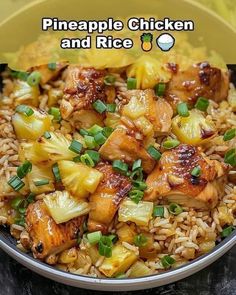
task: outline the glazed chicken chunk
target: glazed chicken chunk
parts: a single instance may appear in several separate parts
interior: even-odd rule
[[[130,180],[127,177],[115,172],[112,167],[112,166],[108,164],[101,163],[95,168],[103,173],[103,179],[100,183],[95,192],[90,197],[90,208],[88,223],[88,231],[95,231],[100,230],[104,233],[107,232],[108,227],[113,219],[115,214],[118,209],[120,203],[132,187]]]
[[[188,69],[182,71],[177,69],[173,74],[173,76],[169,84],[165,94],[165,97],[170,104],[174,107],[181,101],[187,102],[190,104],[194,104],[198,98],[202,96],[208,99],[211,99],[217,102],[219,102],[227,98],[228,94],[229,86],[229,75],[227,70],[227,72],[217,68],[210,66],[210,64],[206,62],[203,62],[189,67]]]
[[[225,166],[216,160],[210,160],[201,154],[199,149],[190,145],[181,144],[181,145],[174,149],[164,152],[158,164],[148,177],[146,182],[148,187],[144,199],[150,201],[154,201],[160,198],[166,198],[171,202],[175,202],[189,207],[202,208],[212,208],[216,206],[218,199],[224,191],[225,175]],[[200,167],[200,176],[193,176],[191,173],[195,167]]]
[[[75,245],[79,230],[83,222],[84,218],[80,217],[75,218],[65,223],[57,225],[53,218],[49,214],[46,206],[42,199],[36,202],[29,205],[26,214],[26,228],[29,234],[31,242],[31,249],[35,257],[39,259],[43,260],[52,254],[56,254]]]

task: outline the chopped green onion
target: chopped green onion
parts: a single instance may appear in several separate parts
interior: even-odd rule
[[[16,112],[21,113],[29,117],[33,115],[34,113],[33,109],[26,105],[18,105],[16,108]]]
[[[136,78],[128,78],[127,81],[127,89],[130,90],[138,88],[137,87],[137,82]]]
[[[61,178],[59,168],[57,163],[55,163],[52,167],[52,171],[54,175],[56,182],[60,182],[61,180]]]
[[[161,262],[164,268],[168,268],[176,262],[175,259],[168,255],[165,255],[165,256],[161,258]]]
[[[136,181],[138,180],[134,181],[133,182],[133,186],[134,188],[142,191],[146,190],[147,186],[147,184],[146,183],[142,181]]]
[[[29,73],[20,71],[11,71],[11,76],[14,78],[19,79],[23,81],[27,81],[27,79],[29,75]]]
[[[100,156],[99,152],[92,150],[86,150],[85,154],[88,154],[90,157],[94,162],[94,163],[98,163],[100,160]]]
[[[191,175],[195,177],[199,177],[201,174],[201,167],[200,166],[196,166],[196,168],[195,166],[191,172]]]
[[[18,210],[18,209],[23,201],[24,201],[22,197],[18,197],[14,198],[11,202],[11,207],[16,210]]]
[[[93,245],[97,244],[100,240],[102,236],[102,235],[101,231],[97,231],[95,232],[89,233],[87,234],[87,238],[90,244]]]
[[[204,112],[205,111],[206,111],[209,105],[209,100],[203,97],[199,97],[195,105],[195,109],[196,108],[199,110]]]
[[[25,220],[24,216],[20,216],[22,217],[16,218],[15,219],[14,223],[16,224],[24,227],[25,225]]]
[[[89,132],[85,129],[80,129],[79,132],[82,136],[89,135]]]
[[[117,160],[113,161],[113,162],[112,166],[114,170],[122,174],[126,174],[128,170],[128,166],[127,164],[120,160]]]
[[[102,132],[103,132],[104,135],[108,138],[114,130],[112,127],[104,127]]]
[[[129,192],[129,196],[132,201],[137,204],[140,202],[144,195],[144,192],[136,189],[133,189]]]
[[[54,62],[48,64],[48,69],[52,71],[56,70],[57,66],[58,65]]]
[[[75,157],[73,159],[74,162],[80,162],[80,155]]]
[[[17,168],[17,176],[22,179],[23,178],[32,170],[32,166],[31,162],[30,162],[26,160],[22,165]]]
[[[84,138],[85,143],[87,148],[88,148],[92,149],[96,147],[97,145],[95,141],[94,137],[87,135],[85,135]]]
[[[164,217],[164,207],[162,206],[154,206],[153,212],[153,216],[156,217]]]
[[[69,147],[70,150],[78,154],[80,153],[83,147],[83,145],[78,141],[73,139]]]
[[[223,139],[224,141],[228,141],[232,139],[236,136],[236,129],[234,128],[235,129],[231,129],[227,131],[226,132],[223,137]]]
[[[182,117],[188,117],[189,115],[188,107],[186,103],[184,102],[180,103],[177,105],[177,110],[178,114]]]
[[[228,151],[227,152],[224,157],[224,162],[231,165],[232,166],[236,166],[236,149],[234,148]]]
[[[94,137],[95,142],[99,145],[101,145],[105,143],[107,139],[107,138],[102,132],[98,132],[100,133],[97,133]]]
[[[41,179],[43,180],[35,181],[34,182],[35,186],[41,186],[49,184],[49,180],[47,179]]]
[[[116,104],[107,104],[107,112],[114,113],[116,110]]]
[[[99,254],[102,256],[104,256],[108,258],[112,256],[112,245],[113,245],[112,241],[109,237],[105,236],[102,236],[99,241],[99,245],[98,250],[99,248]]]
[[[29,76],[28,75],[27,82],[28,84],[33,87],[33,86],[37,86],[40,82],[41,78],[41,73],[37,71],[32,72]]]
[[[20,214],[25,214],[26,210],[26,208],[19,208],[18,211]]]
[[[147,151],[150,156],[154,159],[158,161],[161,157],[161,153],[153,146],[152,145],[148,147]]]
[[[147,243],[147,237],[142,234],[138,234],[140,235],[136,235],[134,238],[134,244],[138,247],[142,247],[146,245]]]
[[[169,212],[174,215],[178,215],[183,212],[183,211],[182,207],[175,203],[171,203],[169,206]]]
[[[104,80],[104,84],[108,86],[114,85],[115,81],[116,81],[116,77],[112,75],[109,75],[105,76]]]
[[[106,107],[107,108],[105,104],[100,100],[96,100],[92,105],[93,107],[97,112],[101,114],[106,111]]]
[[[46,131],[43,136],[47,139],[50,139],[51,137],[51,136],[50,132]]]
[[[94,125],[89,129],[87,130],[89,134],[89,135],[94,136],[98,133],[102,131],[104,129],[102,127],[96,124]]]
[[[109,238],[113,243],[117,241],[117,239],[118,239],[116,234],[112,234],[108,235]]]
[[[52,115],[54,117],[54,121],[59,122],[60,122],[62,118],[61,115],[59,108],[53,107],[50,108],[48,113]]]
[[[181,143],[177,140],[173,139],[168,139],[170,140],[165,140],[167,141],[163,142],[163,147],[166,149],[171,149],[176,147]]]
[[[135,171],[137,169],[142,168],[142,161],[143,160],[139,159],[135,161],[134,162],[132,166],[132,171]]]
[[[16,191],[18,191],[25,186],[25,183],[17,176],[13,176],[13,178],[12,176],[8,182],[7,181],[8,185],[9,185]]]
[[[156,95],[159,96],[163,96],[165,91],[166,86],[165,83],[160,83],[156,84],[154,88],[155,92]]]
[[[95,166],[95,163],[94,162],[88,154],[85,154],[80,157],[80,161],[84,164],[88,166],[93,167]]]
[[[223,231],[221,233],[221,237],[227,237],[233,232],[235,228],[232,226],[228,226],[227,228],[223,229]]]
[[[34,202],[35,198],[35,194],[31,192],[28,196],[27,198],[27,202],[30,203]]]
[[[137,169],[131,173],[130,178],[134,181],[142,181],[143,179],[143,175],[142,168],[139,168]]]

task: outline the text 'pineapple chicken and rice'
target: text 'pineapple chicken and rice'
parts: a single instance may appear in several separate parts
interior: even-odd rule
[[[236,137],[236,93],[229,81],[229,72],[202,61],[181,68],[181,63],[168,62],[162,63],[152,56],[143,55],[125,67],[98,69],[59,62],[34,67],[27,72],[6,71],[2,73],[4,85],[0,103],[0,133],[1,155],[0,164],[1,224],[10,226],[11,233],[17,240],[17,247],[24,251],[32,251],[34,257],[68,272],[98,277],[113,277],[117,278],[146,276],[179,266],[213,249],[215,245],[234,230],[236,207],[235,171],[236,161],[235,143]]]

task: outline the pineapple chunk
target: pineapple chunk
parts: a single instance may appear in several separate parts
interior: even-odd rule
[[[120,115],[117,113],[109,113],[109,111],[106,115],[106,120],[105,118],[104,122],[106,126],[114,128],[114,129],[121,125],[122,125]]]
[[[153,273],[150,268],[147,267],[143,261],[138,261],[136,262],[132,265],[130,269],[129,276],[131,278],[141,277],[151,275]]]
[[[53,191],[54,189],[54,178],[51,168],[44,166],[32,165],[32,171],[29,173],[28,173],[26,177],[29,184],[30,191],[36,194],[39,194]],[[49,183],[41,186],[35,186],[34,182],[42,180],[42,179],[46,179],[50,182]]]
[[[137,204],[132,201],[128,199],[125,199],[121,204],[118,214],[119,215],[118,220],[121,222],[125,222],[129,221],[133,222],[137,225],[142,226],[147,226],[149,222],[149,221],[152,217],[153,207],[153,203],[151,202],[141,201]]]
[[[66,222],[76,217],[87,214],[89,211],[89,205],[87,202],[83,201],[79,201],[74,198],[66,191],[56,191],[46,196],[43,200],[45,203],[50,214],[56,223],[58,224]]]
[[[20,80],[16,80],[15,85],[13,92],[13,96],[15,104],[16,105],[24,104],[28,104],[32,106],[38,107],[39,103],[39,97],[40,93],[39,88],[38,86],[31,86],[25,81]]]
[[[118,228],[116,234],[118,235],[119,241],[124,242],[126,242],[130,244],[133,244],[135,235],[137,234],[134,229],[132,225],[134,225],[135,224],[129,225],[128,226],[125,222],[119,229]]]
[[[146,105],[140,100],[135,96],[133,96],[135,95],[131,96],[129,103],[123,107],[122,114],[123,115],[128,117],[132,119],[136,119],[140,117],[145,115],[146,111]]]
[[[63,185],[65,186],[66,190],[76,197],[80,198],[84,198],[88,197],[89,193],[94,193],[99,183],[103,176],[103,174],[95,169],[89,167],[81,163],[75,163],[71,161],[59,161],[58,164]]]
[[[29,116],[29,117],[24,114],[19,113],[15,113],[12,118],[12,123],[14,127],[15,132],[18,139],[35,140],[39,137],[45,133],[43,132],[50,130],[51,123],[51,119],[52,117],[45,112],[41,110],[39,110],[32,108],[34,111],[33,115]]]
[[[138,257],[137,256],[133,251],[129,250],[122,245],[120,244],[116,244],[112,250],[112,256],[109,258],[105,258],[102,264],[99,268],[99,271],[103,273],[105,276],[109,277],[113,277],[121,273],[123,273],[136,261]]]
[[[213,122],[210,120],[204,117],[204,116],[200,111],[196,110],[192,110],[188,112],[191,114],[187,117],[182,117],[178,115],[172,119],[172,129],[173,133],[177,136],[179,140],[183,143],[194,145],[196,145],[204,143],[210,140],[216,133],[216,127],[215,127]]]
[[[233,224],[234,220],[234,217],[232,213],[230,214],[229,210],[228,210],[227,206],[223,205],[219,207],[218,208],[219,214],[218,216],[220,223],[221,226],[224,226],[226,224]]]
[[[134,120],[134,123],[137,128],[143,133],[143,135],[147,136],[151,134],[154,134],[153,127],[153,126],[150,121],[143,116],[139,117],[138,119]]]
[[[64,250],[62,253],[60,253],[58,260],[58,262],[62,264],[66,264],[73,263],[77,258],[77,251],[76,247],[72,247],[72,248]]]

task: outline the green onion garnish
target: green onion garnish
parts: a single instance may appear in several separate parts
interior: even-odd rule
[[[134,162],[132,166],[132,171],[135,171],[137,169],[142,168],[142,161],[143,160],[139,159],[135,161]]]
[[[177,105],[177,110],[178,114],[182,117],[188,117],[189,115],[188,107],[186,103],[184,102],[180,103]]]
[[[99,241],[99,245],[98,250],[99,248],[99,254],[102,256],[104,256],[108,258],[112,256],[112,245],[113,245],[112,241],[109,237],[105,236],[102,236]]]
[[[31,162],[30,162],[26,160],[22,165],[17,168],[17,176],[22,179],[23,178],[30,172],[31,172],[32,168],[32,166]]]
[[[30,203],[34,202],[35,198],[35,194],[31,192],[28,196],[27,198],[27,202]]]
[[[43,180],[35,181],[34,182],[35,186],[41,186],[49,184],[49,180],[47,179],[41,179]]]
[[[92,150],[86,150],[85,153],[86,155],[87,153],[94,162],[95,163],[97,164],[100,160],[100,156],[99,152]]]
[[[223,137],[223,139],[224,141],[228,141],[232,139],[236,136],[236,129],[234,128],[235,129],[231,129],[227,131],[226,132]]]
[[[107,104],[107,110],[105,111],[112,113],[114,113],[116,110],[116,104]]]
[[[94,161],[92,159],[88,154],[83,154],[85,155],[80,156],[80,161],[84,164],[90,167],[94,167],[95,165]]]
[[[161,262],[164,268],[168,268],[176,262],[175,259],[168,255],[165,255],[165,256],[161,258]]]
[[[114,170],[122,174],[126,174],[128,170],[128,166],[127,164],[120,160],[117,160],[113,161],[113,162],[112,166]]]
[[[52,171],[54,175],[56,182],[60,182],[61,180],[61,178],[59,168],[57,163],[55,163],[52,167]]]
[[[147,184],[145,182],[136,180],[137,181],[133,181],[133,186],[135,189],[143,191],[146,190],[147,186]]]
[[[108,86],[114,85],[115,81],[116,81],[116,77],[112,75],[109,75],[105,76],[104,80],[104,84]]]
[[[85,129],[80,129],[79,132],[82,136],[89,135],[89,132]]]
[[[138,247],[142,247],[146,245],[147,243],[147,237],[142,234],[138,234],[140,235],[136,235],[134,238],[134,244]]]
[[[236,166],[236,149],[234,148],[228,151],[227,152],[224,157],[224,162],[231,165],[232,166]]]
[[[48,64],[48,69],[52,71],[56,70],[57,66],[58,65],[54,62]]]
[[[87,234],[87,238],[90,244],[93,245],[97,244],[100,240],[102,236],[102,235],[101,231],[97,231],[95,232],[89,233]]]
[[[175,203],[171,203],[169,206],[169,212],[174,215],[178,215],[183,212],[183,211],[182,207]]]
[[[10,73],[12,77],[23,81],[27,81],[27,79],[29,75],[29,74],[28,72],[16,71],[11,71],[11,73]]]
[[[104,135],[108,138],[114,130],[112,127],[104,127],[102,132],[103,132]]]
[[[78,141],[73,139],[69,147],[70,150],[78,154],[80,153],[83,147],[83,145]]]
[[[51,136],[50,132],[46,131],[43,136],[47,139],[50,139],[51,137]]]
[[[94,137],[87,135],[84,136],[84,141],[86,145],[87,148],[92,149],[96,147],[97,147],[97,145],[95,141]]]
[[[75,162],[80,162],[80,158],[81,156],[80,155],[73,158],[74,163]]]
[[[221,233],[221,237],[225,237],[224,238],[229,236],[234,230],[235,228],[232,226],[228,226],[226,229],[225,227]]]
[[[101,114],[106,111],[106,105],[100,100],[96,100],[92,105],[95,110],[99,113]]]
[[[195,109],[196,108],[199,110],[204,112],[205,111],[206,111],[209,105],[209,100],[203,97],[199,97],[195,105]]]
[[[99,145],[101,145],[105,143],[107,139],[107,138],[102,132],[98,132],[100,133],[97,133],[94,137],[95,142]]]
[[[12,176],[8,182],[7,181],[8,185],[9,185],[16,191],[18,191],[25,186],[25,183],[17,176],[13,176],[13,178]]]
[[[61,115],[59,108],[53,107],[50,108],[48,113],[52,115],[54,117],[54,121],[59,122],[60,122],[62,118]]]
[[[177,140],[173,139],[168,139],[170,140],[167,140],[162,144],[165,149],[171,149],[176,147],[181,143]]]
[[[152,145],[148,147],[147,151],[150,156],[154,159],[158,161],[161,157],[161,153],[153,146]]]
[[[137,87],[137,82],[136,78],[128,78],[127,81],[127,89],[130,90],[138,88]]]
[[[14,198],[11,202],[11,207],[16,210],[18,210],[18,209],[24,200],[24,199],[21,198],[21,197],[18,197]]]
[[[200,166],[196,166],[196,168],[195,166],[191,172],[191,175],[195,177],[199,177],[201,174],[201,167]]]
[[[19,208],[18,211],[20,214],[25,214],[26,210],[26,208]]]
[[[25,225],[25,220],[24,215],[22,215],[18,218],[15,218],[14,224],[15,223],[16,224],[24,227]]]
[[[16,108],[16,112],[23,114],[29,117],[33,115],[34,113],[33,109],[29,107],[26,105],[18,105]]]
[[[94,125],[89,129],[87,130],[89,134],[89,135],[94,136],[98,133],[102,131],[104,129],[102,127],[96,124]]]
[[[158,96],[162,96],[164,95],[166,86],[165,83],[160,83],[156,84],[154,88],[155,92],[156,95]]]
[[[28,84],[33,87],[33,86],[37,86],[40,82],[41,78],[41,73],[37,71],[32,72],[29,76],[28,75],[27,82]]]
[[[140,202],[144,195],[144,192],[136,189],[133,189],[129,192],[129,196],[132,201],[137,204]]]
[[[130,178],[134,181],[142,181],[143,179],[143,175],[142,168],[139,168],[137,169],[130,174]]]
[[[154,206],[153,212],[153,216],[156,217],[164,217],[164,207],[162,206]]]

